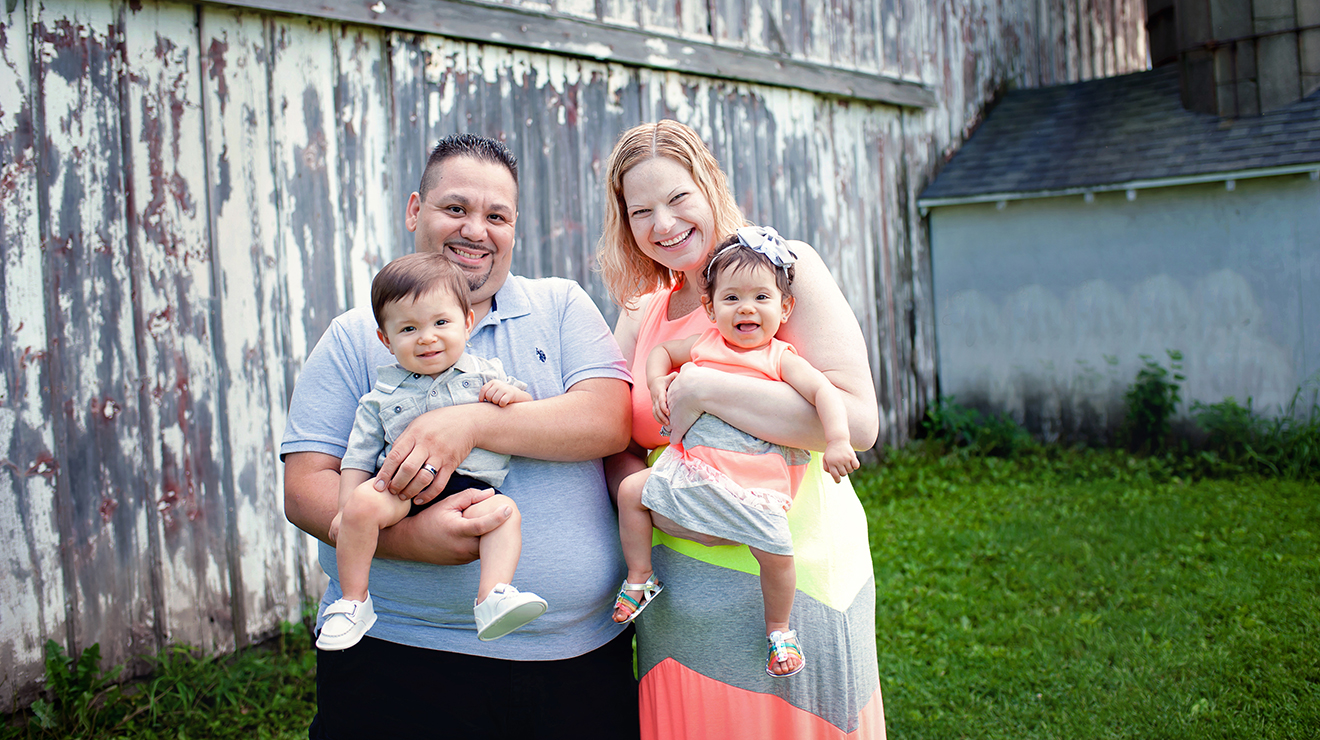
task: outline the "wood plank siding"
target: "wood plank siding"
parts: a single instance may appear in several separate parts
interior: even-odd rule
[[[447,132],[470,131],[502,138],[520,159],[522,188],[515,272],[571,277],[583,284],[611,320],[617,315],[591,262],[603,214],[602,168],[618,133],[639,122],[670,116],[696,127],[725,166],[748,217],[818,247],[864,328],[880,401],[884,443],[905,441],[935,393],[935,342],[928,238],[915,198],[1001,89],[1068,82],[1144,68],[1146,48],[1139,0],[563,0],[492,3],[422,0],[296,2],[255,0],[228,5],[147,0],[7,0],[0,16],[0,618],[0,702],[30,701],[42,671],[42,645],[53,638],[71,652],[99,642],[105,665],[145,666],[140,657],[181,642],[222,653],[271,634],[324,588],[310,541],[283,518],[279,448],[287,400],[303,360],[333,316],[367,299],[370,278],[385,261],[412,249],[401,218],[429,145]]]

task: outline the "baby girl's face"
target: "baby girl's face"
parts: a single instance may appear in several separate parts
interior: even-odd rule
[[[741,349],[755,349],[768,344],[791,313],[793,305],[792,296],[786,296],[778,289],[773,269],[767,266],[758,265],[750,268],[724,270],[715,276],[715,288],[713,302],[703,298],[708,314],[725,340],[730,344]]]

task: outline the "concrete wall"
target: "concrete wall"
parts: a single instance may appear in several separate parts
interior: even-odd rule
[[[1303,174],[1237,181],[1232,192],[1222,183],[1140,190],[1131,201],[1124,192],[1096,194],[1090,203],[1080,196],[936,208],[930,214],[940,393],[967,405],[1007,411],[1047,438],[1098,439],[1114,429],[1122,418],[1122,395],[1141,365],[1140,354],[1150,354],[1168,365],[1166,349],[1184,352],[1184,411],[1192,400],[1253,399],[1257,408],[1278,410],[1305,380],[1320,372],[1320,183]]]

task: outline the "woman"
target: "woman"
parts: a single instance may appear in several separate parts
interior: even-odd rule
[[[798,590],[791,615],[811,664],[793,678],[774,678],[758,668],[765,660],[757,564],[746,546],[719,546],[658,516],[653,561],[667,588],[637,620],[642,738],[884,738],[884,726],[874,642],[874,586],[864,513],[848,481],[836,485],[822,471],[819,453],[815,453],[788,517],[795,549]],[[672,120],[638,126],[623,134],[610,157],[606,216],[598,254],[607,286],[622,309],[615,334],[636,379],[645,377],[644,361],[654,345],[700,332],[711,325],[700,305],[703,269],[715,244],[745,223],[718,164],[693,130]],[[799,306],[778,334],[844,393],[853,446],[870,448],[878,434],[878,412],[860,327],[819,255],[807,244],[794,241],[788,244],[798,258],[795,288]],[[825,436],[815,408],[787,384],[741,377],[688,365],[680,370],[668,390],[672,426],[707,411],[754,436],[773,443],[815,450],[825,449]],[[633,442],[646,451],[664,445],[645,383],[633,383]],[[647,464],[638,455],[623,454],[607,462],[612,486]]]

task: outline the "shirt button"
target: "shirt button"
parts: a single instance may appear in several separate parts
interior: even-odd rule
[[[430,394],[433,397],[437,396],[438,392],[437,390],[432,390]]]
[[[401,412],[402,408],[401,406],[396,406],[395,408],[394,406],[394,411],[397,413]]]

